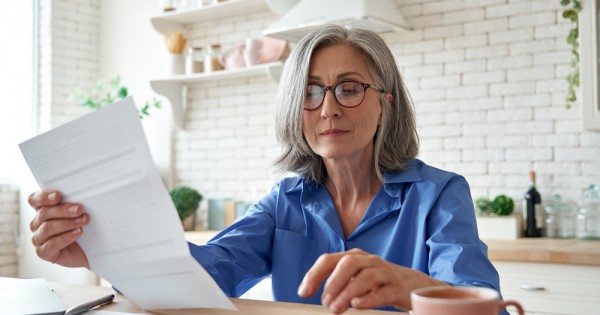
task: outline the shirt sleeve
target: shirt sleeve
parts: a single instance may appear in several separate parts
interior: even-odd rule
[[[447,183],[440,193],[436,201],[433,205],[427,223],[427,230],[428,238],[426,242],[429,249],[429,268],[430,276],[453,285],[463,285],[487,287],[500,291],[498,274],[487,256],[487,246],[479,239],[478,234],[474,209],[468,184],[462,176],[455,175]]]
[[[190,251],[192,255],[207,271],[226,294],[231,297],[238,297],[271,273],[272,246],[275,223],[273,215],[275,208],[276,197],[279,190],[279,184],[268,195],[256,204],[250,207],[245,216],[240,218],[218,234],[205,245],[200,246],[189,243]]]

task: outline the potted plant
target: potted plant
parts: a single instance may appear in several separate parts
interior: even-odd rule
[[[123,86],[119,74],[115,78],[109,81],[108,87],[105,87],[104,81],[100,79],[87,95],[78,88],[75,91],[69,98],[70,101],[74,101],[80,103],[81,106],[95,110],[107,105],[111,104],[128,96],[129,92],[127,87]],[[152,108],[161,109],[161,102],[153,97],[152,99],[147,101],[139,110],[139,117],[142,118],[150,116],[149,110]]]
[[[184,230],[194,230],[195,226],[195,215],[199,206],[199,204],[203,197],[198,191],[192,188],[185,186],[173,188],[170,192],[171,197],[176,208],[180,219],[184,227]]]
[[[566,103],[565,107],[568,109],[577,101],[577,90],[580,86],[580,68],[579,63],[580,59],[579,52],[579,44],[578,40],[579,36],[579,14],[582,8],[580,0],[560,0],[561,5],[565,8],[562,14],[562,18],[569,20],[571,23],[571,28],[565,41],[571,46],[571,52],[572,56],[571,63],[571,72],[568,74],[566,79],[568,83],[567,95],[565,99]]]
[[[521,236],[522,224],[522,219],[520,215],[513,214],[514,210],[514,199],[502,194],[497,196],[493,200],[483,197],[477,198],[474,203],[477,216],[477,224],[480,237],[486,239],[515,239]]]

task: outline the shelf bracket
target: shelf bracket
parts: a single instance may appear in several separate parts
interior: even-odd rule
[[[266,70],[268,77],[273,81],[278,83],[280,80],[282,72],[282,66],[281,64],[277,64],[279,65],[271,66],[267,67]]]
[[[164,82],[151,81],[151,86],[154,91],[164,96],[170,101],[174,119],[175,125],[181,129],[185,129],[185,116],[187,105],[187,87],[184,83],[180,82]]]

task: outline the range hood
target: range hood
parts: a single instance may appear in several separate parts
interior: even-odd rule
[[[379,33],[393,32],[410,29],[408,24],[398,9],[394,0],[377,0],[373,1],[361,0],[301,0],[281,17],[280,20],[273,24],[268,29],[264,31],[264,35],[279,38],[293,42],[297,42],[305,35],[313,29],[321,25],[326,24],[352,25],[366,28]],[[295,1],[286,0],[289,3]]]

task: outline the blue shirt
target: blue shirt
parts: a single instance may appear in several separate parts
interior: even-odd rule
[[[265,277],[271,274],[274,300],[281,301],[319,304],[323,287],[311,298],[305,299],[297,296],[297,290],[305,274],[320,255],[359,248],[390,262],[422,272],[436,279],[458,286],[479,286],[492,288],[499,291],[499,275],[487,257],[487,247],[478,237],[473,205],[468,184],[462,176],[434,168],[414,159],[405,172],[384,174],[384,184],[369,206],[356,229],[348,237],[344,236],[341,223],[332,199],[326,188],[299,177],[287,178],[280,181],[269,194],[249,209],[246,215],[222,231],[204,246],[190,245],[191,253],[229,296],[239,296]]]

